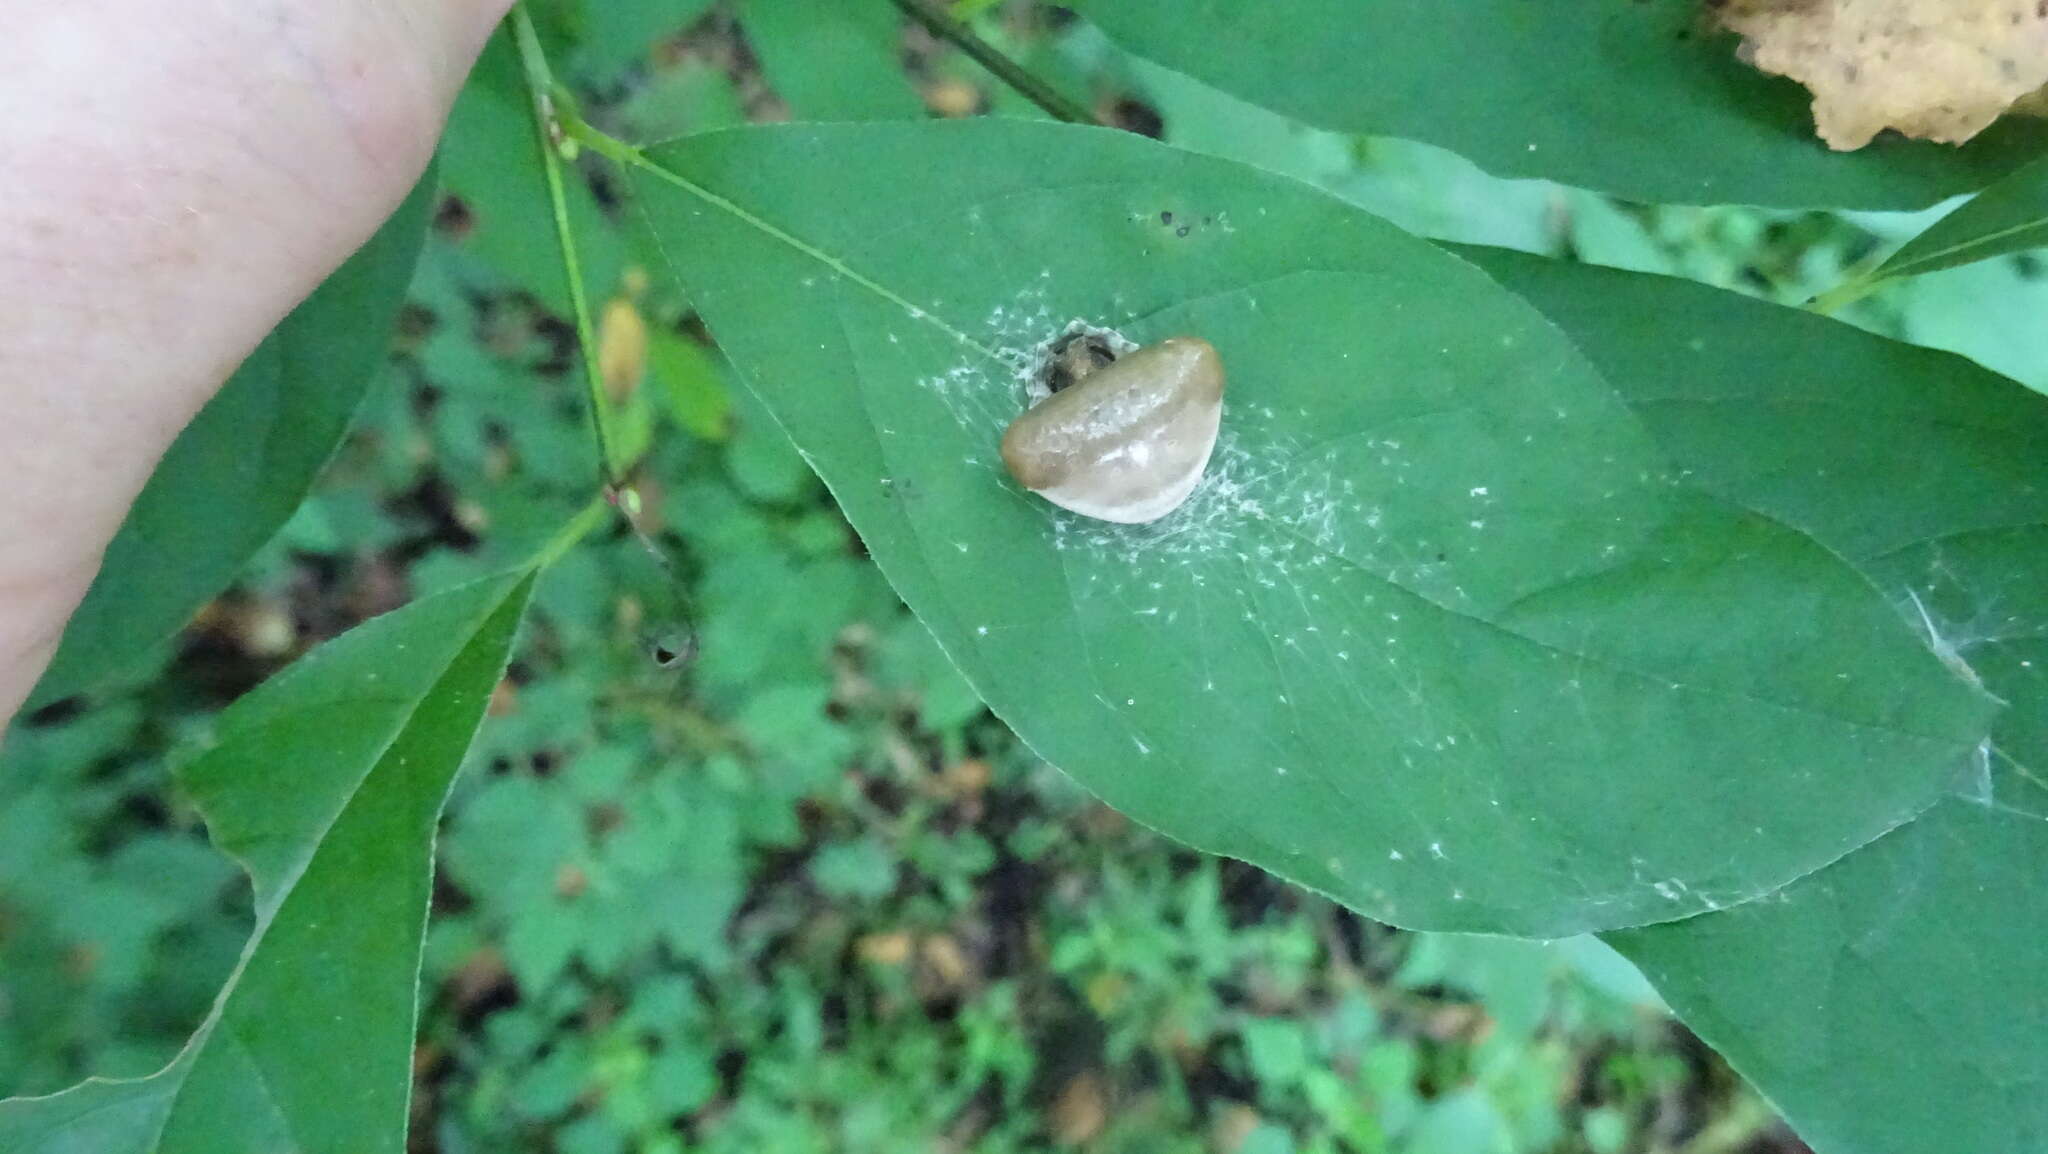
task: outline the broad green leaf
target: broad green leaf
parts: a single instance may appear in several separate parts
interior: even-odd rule
[[[1874,279],[1911,276],[2048,245],[2048,152],[2039,158],[2001,179],[1903,245],[1870,275]]]
[[[2006,703],[1992,731],[1999,754],[2035,768],[2048,761],[2048,398],[1955,356],[1887,340],[1816,315],[1674,279],[1570,265],[1498,250],[1460,249],[1543,312],[1602,370],[1679,467],[1697,484],[1809,535],[1862,569],[1938,657]]]
[[[1924,1154],[1931,1151],[2032,1154],[2048,1146],[2048,990],[2040,968],[2048,924],[2048,821],[1997,807],[1955,800],[1766,901],[1673,924],[1607,935],[1609,940],[1643,969],[1683,1019],[1774,1101],[1817,1154]]]
[[[453,107],[440,151],[445,188],[460,198],[470,214],[463,246],[559,315],[568,316],[571,305],[533,114],[518,56],[508,26],[493,34]],[[589,186],[571,167],[564,173],[569,222],[575,234],[587,288],[595,300],[603,300],[616,289],[627,260],[622,239],[603,212]]]
[[[1672,918],[1757,897],[1897,825],[1930,804],[1982,741],[1991,706],[1935,658],[1863,579],[1802,535],[1682,487],[1605,380],[1541,316],[1462,262],[1333,198],[1262,172],[1103,131],[1018,122],[782,127],[712,134],[663,147],[631,175],[636,195],[726,350],[830,487],[887,575],[991,706],[1043,755],[1123,810],[1197,846],[1255,862],[1396,924],[1546,935]],[[1077,317],[1118,325],[1140,342],[1191,331],[1215,343],[1231,373],[1224,442],[1190,505],[1150,528],[1111,527],[1060,513],[1007,480],[994,446],[1024,400],[1017,376],[1031,348]],[[911,171],[976,172],[973,181],[903,181]]]
[[[2048,938],[2048,895],[2039,882],[2048,848],[2048,784],[2048,438],[2048,399],[1957,357],[1895,343],[1817,316],[1670,279],[1571,266],[1497,251],[1464,250],[1503,283],[1543,310],[1616,385],[1653,433],[1697,483],[1806,532],[1862,569],[1941,660],[2006,704],[1968,779],[1957,784],[1979,804],[1954,801],[1763,902],[1609,940],[1640,963],[1675,1009],[1777,1102],[1820,1154],[1948,1149],[1994,1152],[2039,1149],[2048,1125],[2038,1090],[2048,1076],[2039,1042],[2048,1014],[2037,977],[2041,943]]]
[[[900,64],[903,19],[897,7],[884,0],[749,0],[740,10],[741,25],[771,88],[788,104],[796,120],[851,120],[920,118],[927,114],[922,100],[911,86]]]
[[[45,1154],[50,1151],[230,1153],[284,1150],[354,1154],[404,1150],[419,959],[429,894],[435,829],[442,803],[503,669],[532,584],[531,573],[516,573],[460,587],[374,620],[315,651],[222,714],[213,746],[179,774],[218,846],[246,867],[255,891],[256,928],[215,1008],[174,1063],[150,1078],[124,1082],[93,1080],[50,1097],[0,1102],[0,1149]]]
[[[420,247],[436,181],[431,168],[390,220],[265,338],[177,438],[147,482],[104,555],[99,573],[66,629],[57,653],[29,700],[31,708],[87,689],[128,667],[177,632],[290,517],[337,446],[388,348],[388,336]]]
[[[1815,137],[1805,89],[1737,61],[1735,37],[1701,32],[1701,6],[1691,0],[1550,0],[1467,0],[1452,5],[1429,0],[1077,0],[1071,5],[1130,51],[1303,122],[1350,132],[1408,137],[1454,149],[1496,175],[1545,177],[1645,201],[1912,209],[1989,184],[2034,157],[2048,139],[2048,124],[2009,117],[1964,147],[1886,139],[1852,153],[1833,153]]]

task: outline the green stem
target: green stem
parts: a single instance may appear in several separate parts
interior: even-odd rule
[[[1884,257],[1873,254],[1857,264],[1844,281],[1810,301],[1805,308],[1822,315],[1830,315],[1870,295],[1899,276],[1894,271],[1883,271]]]
[[[1855,276],[1835,287],[1821,294],[1808,304],[1807,309],[1823,315],[1830,315],[1868,296],[1894,278],[1888,277]]]
[[[612,507],[635,538],[676,586],[686,622],[694,639],[695,625],[685,582],[662,549],[640,524],[640,495],[623,480],[609,429],[609,401],[597,355],[598,347],[573,231],[568,215],[563,164],[564,155],[587,143],[597,152],[616,161],[633,149],[589,127],[574,110],[569,93],[555,82],[523,0],[512,9],[511,22],[531,100],[556,230],[564,264],[604,494],[578,517],[545,555],[541,563],[548,563],[585,534],[606,505]]]
[[[585,148],[618,164],[631,167],[643,167],[649,164],[638,147],[593,127],[579,117],[562,116],[558,123],[566,138]]]
[[[533,112],[554,221],[568,285],[577,343],[584,372],[601,477],[607,489],[616,494],[623,490],[609,429],[609,403],[597,357],[597,344],[573,229],[568,214],[562,154],[565,137],[557,107],[555,84],[531,19],[523,2],[513,8],[511,25],[523,66]]]
[[[544,568],[552,564],[607,518],[609,502],[601,496],[592,500],[534,555],[531,564],[538,568]]]
[[[929,0],[894,0],[898,7],[934,35],[956,46],[999,79],[1056,119],[1069,123],[1092,125],[1100,123],[1087,109],[1064,96],[981,38],[962,22],[954,18]]]

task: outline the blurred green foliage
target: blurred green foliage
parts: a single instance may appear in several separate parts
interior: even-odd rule
[[[415,1149],[606,1154],[724,1151],[1010,1150],[1484,1152],[1801,1149],[1717,1060],[1666,1018],[1633,969],[1589,938],[1549,944],[1389,931],[1246,867],[1186,852],[1102,807],[1008,735],[899,603],[808,468],[736,382],[656,268],[642,291],[628,271],[635,210],[594,165],[576,196],[593,293],[647,319],[645,375],[615,395],[615,427],[647,453],[637,476],[658,556],[625,532],[580,548],[547,573],[524,641],[449,806],[426,957],[415,1101]],[[523,105],[489,55],[457,115],[476,146],[443,160],[450,194],[417,275],[399,341],[342,454],[291,523],[164,661],[90,704],[63,704],[11,730],[0,756],[0,1092],[48,1092],[89,1073],[136,1076],[164,1063],[203,1014],[248,932],[248,887],[171,789],[167,769],[195,722],[309,646],[403,600],[483,573],[549,534],[598,487],[545,207],[522,198],[505,157],[531,143]],[[1810,298],[1925,224],[1917,218],[1633,206],[1539,181],[1500,181],[1437,149],[1307,130],[1116,54],[1098,35],[1033,4],[964,4],[988,38],[1120,123],[1311,180],[1422,234],[1682,275],[1792,303]],[[639,139],[781,114],[916,114],[1035,113],[955,53],[907,31],[897,67],[780,92],[777,70],[814,78],[778,9],[564,0],[542,12],[594,119]],[[1923,277],[1854,306],[1858,323],[1962,352],[2048,388],[2048,276],[2024,256]],[[651,656],[695,631],[702,656],[678,670]],[[849,40],[873,36],[871,12],[847,23]]]

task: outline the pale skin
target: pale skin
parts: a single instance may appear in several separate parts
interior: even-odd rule
[[[426,166],[456,91],[510,0],[73,0],[16,6],[0,47],[0,136],[7,156],[0,191],[0,459],[0,719],[12,717],[43,670],[122,518],[170,441],[268,331],[383,222]]]

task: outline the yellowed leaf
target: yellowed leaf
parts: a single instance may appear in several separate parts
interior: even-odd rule
[[[894,967],[903,965],[910,959],[912,948],[912,937],[905,931],[897,930],[865,934],[857,943],[857,952],[863,960],[879,965]]]
[[[941,986],[948,990],[958,990],[966,986],[972,975],[972,968],[965,953],[956,939],[946,934],[932,934],[921,943],[921,957]]]
[[[2040,0],[1730,0],[1715,6],[1721,24],[1744,37],[1743,57],[1762,70],[1796,79],[1811,91],[1817,133],[1835,150],[1856,150],[1888,128],[1912,137],[1957,144],[1969,140],[2022,98],[2048,84],[2048,4]]]
[[[622,296],[609,301],[602,314],[598,328],[598,367],[607,393],[615,403],[624,402],[638,387],[646,373],[649,339],[646,325],[632,299]]]

